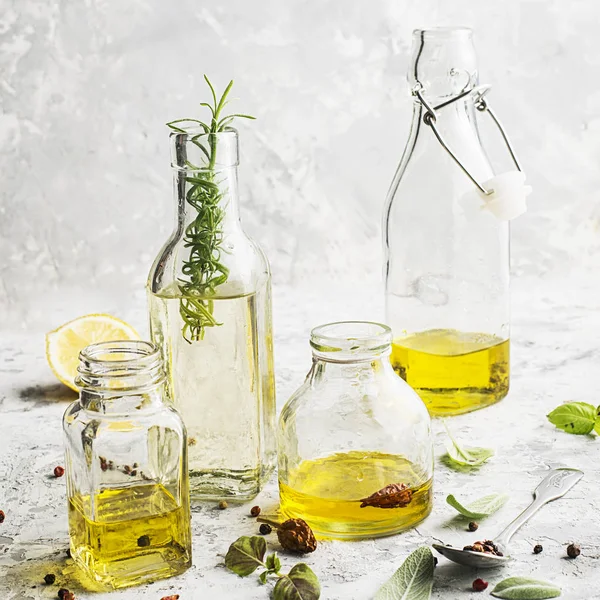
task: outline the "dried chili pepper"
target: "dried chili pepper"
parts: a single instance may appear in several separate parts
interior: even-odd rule
[[[361,508],[368,507],[383,508],[385,509],[405,507],[412,501],[412,490],[404,483],[391,484],[383,488],[366,498],[361,499]]]

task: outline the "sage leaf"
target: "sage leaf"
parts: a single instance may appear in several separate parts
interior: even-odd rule
[[[231,545],[225,557],[225,563],[226,567],[241,577],[247,576],[254,572],[259,566],[264,566],[262,561],[266,551],[266,542],[263,537],[255,536],[250,537],[246,536],[242,536]]]
[[[590,404],[583,402],[571,402],[559,406],[547,415],[548,420],[558,428],[569,433],[581,435],[589,434],[594,428],[596,424],[597,416],[596,408]]]
[[[521,577],[510,577],[497,584],[492,591],[491,595],[498,598],[510,600],[542,600],[559,597],[562,589],[550,583],[529,578]]]
[[[489,460],[494,454],[494,450],[489,448],[461,446],[451,433],[445,421],[444,426],[451,441],[446,444],[447,452],[447,463],[449,466],[472,467],[479,466]]]
[[[378,591],[375,596],[375,600],[429,600],[431,596],[434,573],[434,559],[430,547],[419,547],[409,555],[394,574]]]
[[[289,574],[279,578],[273,590],[273,600],[319,600],[321,591],[318,578],[312,570],[304,563],[298,563],[290,570]]]
[[[467,505],[463,505],[451,494],[446,497],[446,502],[455,509],[462,515],[471,519],[481,519],[489,516],[501,508],[508,500],[510,496],[503,494],[493,494],[485,496]]]

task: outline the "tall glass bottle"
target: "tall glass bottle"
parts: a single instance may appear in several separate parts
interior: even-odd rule
[[[412,124],[407,145],[390,189],[384,215],[384,239],[387,321],[395,333],[391,361],[395,369],[419,394],[433,415],[451,415],[470,411],[498,401],[509,392],[509,225],[469,199],[475,181],[487,181],[494,175],[480,141],[476,120],[478,71],[471,29],[453,29],[415,30],[408,80],[415,99]],[[469,173],[462,171],[430,126],[427,105],[434,109],[435,129]]]
[[[207,134],[201,129],[187,129],[170,134],[177,215],[175,230],[155,260],[148,281],[151,337],[161,350],[166,366],[169,397],[182,416],[188,432],[191,498],[198,499],[233,497],[246,500],[255,496],[274,468],[275,454],[275,392],[273,362],[270,271],[267,259],[259,247],[242,229],[239,216],[237,172],[238,158],[238,132],[231,128],[216,134]]]

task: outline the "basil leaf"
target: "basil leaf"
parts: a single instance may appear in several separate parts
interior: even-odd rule
[[[491,515],[501,508],[508,500],[510,496],[503,494],[492,494],[481,498],[467,505],[461,504],[452,494],[447,496],[446,501],[449,505],[456,509],[463,516],[473,519],[481,519]]]
[[[447,450],[447,464],[452,467],[456,465],[463,467],[473,467],[481,465],[494,455],[494,450],[480,447],[464,447],[459,444],[450,431],[444,420],[444,426],[451,442],[446,444]]]
[[[572,402],[561,405],[548,414],[547,417],[550,422],[563,431],[574,434],[582,435],[591,433],[595,426],[597,417],[596,408],[590,404],[583,402]]]
[[[553,584],[533,579],[522,577],[511,577],[502,581],[495,586],[491,593],[494,597],[511,600],[543,600],[557,597],[561,595],[561,589]]]
[[[375,600],[430,600],[434,574],[434,559],[430,547],[419,547],[409,555],[400,567],[388,581],[380,588],[375,596]]]
[[[264,566],[262,561],[266,551],[266,542],[263,537],[255,536],[250,537],[246,536],[242,536],[231,545],[225,557],[225,563],[226,567],[238,575],[244,577],[249,575],[255,571],[259,566]]]
[[[275,553],[268,555],[265,562],[267,569],[272,572],[278,573],[281,568],[281,563],[279,558],[276,552]]]
[[[290,570],[289,574],[281,577],[277,582],[273,590],[273,600],[318,600],[320,597],[320,586],[318,578],[308,565],[303,563],[299,563]]]

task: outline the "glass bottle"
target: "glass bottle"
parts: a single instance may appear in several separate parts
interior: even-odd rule
[[[388,326],[367,322],[339,322],[313,328],[310,341],[314,361],[304,383],[292,396],[281,412],[278,431],[279,481],[281,511],[286,518],[303,518],[318,535],[330,538],[353,539],[389,535],[414,526],[431,512],[433,461],[430,418],[426,408],[416,393],[394,373],[389,360],[392,334]]]
[[[488,181],[494,174],[481,144],[475,115],[482,107],[477,94],[478,71],[471,29],[450,29],[415,30],[408,80],[415,99],[412,124],[407,145],[389,191],[384,216],[384,240],[386,295],[386,318],[394,333],[391,359],[395,371],[417,391],[433,415],[452,415],[466,412],[497,402],[509,392],[509,225],[469,199],[474,189],[474,181]],[[421,99],[434,108],[436,129],[466,170],[462,170],[428,125],[427,108]]]
[[[77,384],[81,390],[79,399],[68,407],[63,418],[71,557],[90,579],[104,586],[120,588],[179,574],[191,566],[191,542],[186,433],[183,423],[176,411],[164,403],[164,371],[159,352],[152,343],[140,341],[117,341],[90,345],[81,352]]]
[[[170,134],[177,215],[175,230],[160,252],[149,274],[148,287],[151,337],[160,349],[166,365],[168,395],[186,423],[189,441],[190,486],[192,499],[217,499],[226,497],[249,499],[255,496],[273,471],[275,462],[275,393],[273,360],[270,271],[267,259],[259,247],[242,229],[239,216],[237,170],[238,160],[238,133],[233,128],[217,134],[205,134],[203,130],[188,129]]]

